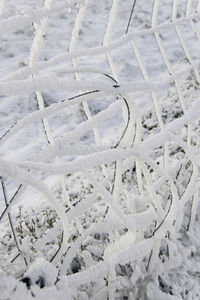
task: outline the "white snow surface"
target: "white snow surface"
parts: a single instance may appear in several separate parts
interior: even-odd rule
[[[0,0],[0,177],[1,181],[0,206],[0,299],[77,299],[84,300],[113,299],[157,300],[200,299],[200,243],[198,237],[200,233],[199,215],[200,103],[200,5],[198,0],[100,0],[28,0]]]

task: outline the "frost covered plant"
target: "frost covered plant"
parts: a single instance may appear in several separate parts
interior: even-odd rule
[[[184,149],[172,142],[168,144],[168,163],[170,177],[162,171],[164,170],[162,150],[157,146],[156,151],[148,156],[148,163],[144,164],[128,158],[129,153],[126,149],[126,156],[124,162],[120,166],[115,163],[107,164],[103,172],[102,166],[97,168],[92,171],[65,176],[65,185],[68,195],[67,200],[58,182],[53,188],[52,192],[60,203],[69,221],[69,237],[67,246],[63,239],[62,226],[59,220],[59,215],[53,210],[40,206],[38,211],[32,208],[26,211],[23,207],[12,213],[12,218],[15,225],[15,229],[21,250],[26,249],[25,253],[28,263],[32,263],[38,256],[43,256],[57,267],[57,282],[67,275],[71,286],[76,285],[76,289],[81,293],[85,293],[91,297],[97,294],[100,300],[105,294],[123,296],[146,297],[149,283],[155,281],[157,276],[164,270],[174,267],[174,263],[180,264],[178,253],[176,232],[181,228],[187,232],[192,227],[195,220],[194,209],[195,199],[189,195],[185,199],[185,190],[192,188],[194,168],[191,161],[187,156]],[[4,248],[17,250],[10,230],[3,236]],[[176,197],[180,200],[179,210],[182,206],[182,213],[175,219],[173,202]],[[44,285],[41,275],[33,283],[37,283],[40,287]],[[23,282],[32,289],[30,282],[24,274]],[[23,261],[15,259],[15,267],[19,266]],[[144,289],[145,276],[150,279]],[[149,130],[144,143],[148,143],[148,135],[152,138]],[[96,164],[96,160],[89,154],[92,163]],[[146,159],[146,153],[141,152],[141,157]],[[137,173],[137,169],[140,165],[141,175]],[[9,257],[14,256],[13,252],[8,252]],[[8,238],[13,241],[10,247]],[[5,228],[5,222],[0,224]],[[140,186],[137,182],[140,177]],[[104,150],[106,154],[109,150]]]
[[[57,5],[50,0],[44,0],[44,7],[40,8],[40,21],[29,9],[23,21],[32,23],[34,34],[27,67],[9,75],[0,83],[3,95],[11,101],[17,95],[29,95],[37,109],[30,113],[20,115],[20,119],[0,137],[1,154],[0,167],[3,206],[0,218],[0,261],[3,271],[17,279],[9,278],[10,286],[5,279],[5,273],[0,274],[5,286],[5,298],[12,294],[16,297],[22,293],[30,298],[51,296],[54,300],[66,293],[70,299],[149,299],[176,296],[176,291],[168,282],[167,271],[171,277],[175,267],[180,268],[182,260],[197,253],[196,249],[184,251],[196,225],[199,193],[199,74],[185,41],[192,38],[182,36],[181,25],[176,22],[178,11],[177,1],[172,2],[171,24],[158,23],[159,1],[154,1],[150,22],[150,27],[144,24],[145,29],[139,29],[131,33],[130,28],[136,1],[132,3],[128,21],[119,16],[120,1],[113,0],[103,34],[103,43],[98,47],[94,44],[86,49],[78,48],[78,41],[87,36],[88,29],[83,20],[89,9],[95,11],[99,8],[87,1],[63,2]],[[58,56],[48,52],[49,57],[39,61],[45,54],[45,44],[51,43],[48,39],[55,21],[64,22],[57,17],[67,5],[72,9],[69,18],[77,14],[71,30],[71,38],[68,42],[68,51]],[[173,26],[185,56],[182,60],[171,56],[165,49],[166,28]],[[191,15],[192,3],[188,1],[186,15],[181,22],[190,21],[193,32],[198,33],[195,22],[187,18]],[[117,18],[125,27],[124,34],[115,33]],[[153,60],[160,56],[159,66],[153,70],[150,53],[151,48]],[[131,64],[140,71],[140,79],[136,80],[131,70]],[[181,65],[184,74],[175,72],[174,60]],[[123,57],[131,57],[126,65],[118,59],[123,49]],[[13,24],[21,27],[18,16]],[[9,149],[11,142],[16,146],[14,151]],[[89,65],[89,57],[93,57],[93,64]],[[119,37],[113,41],[113,34]],[[51,101],[45,100],[50,95]]]

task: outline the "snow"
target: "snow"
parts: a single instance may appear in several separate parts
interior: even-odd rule
[[[2,190],[0,194],[0,291],[0,299],[76,299],[139,299],[143,300],[164,299],[199,299],[199,223],[199,160],[200,134],[199,110],[200,58],[199,1],[185,0],[126,1],[114,0],[74,0],[62,1],[51,0],[9,1],[0,0],[0,99],[1,103],[0,120],[0,177]]]
[[[56,269],[53,265],[41,258],[38,258],[29,268],[25,273],[24,276],[24,278],[28,277],[30,280],[30,284],[32,284],[34,285],[41,277],[44,281],[44,285],[48,287],[54,285],[57,279],[58,273]]]

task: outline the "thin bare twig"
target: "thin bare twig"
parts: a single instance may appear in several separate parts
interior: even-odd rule
[[[17,249],[19,252],[19,254],[22,254],[22,252],[19,246],[19,245],[15,231],[12,220],[10,212],[8,212],[8,218],[12,233]],[[4,182],[2,178],[0,178],[1,182],[2,189],[3,193],[4,200],[6,207],[8,207],[8,203],[7,199],[6,190]],[[26,266],[28,265],[27,262],[26,258],[25,258],[23,254],[24,261]]]
[[[7,212],[11,207],[13,205],[14,201],[16,198],[16,197],[20,191],[23,185],[21,183],[20,185],[12,197],[9,203],[8,202],[0,217],[0,222],[2,221],[4,217]]]
[[[134,0],[131,11],[128,22],[127,27],[125,33],[127,34],[129,30],[130,25],[132,18],[135,6],[136,2],[136,0]]]

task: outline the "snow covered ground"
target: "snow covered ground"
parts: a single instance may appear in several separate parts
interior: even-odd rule
[[[183,299],[200,299],[200,288],[199,195],[200,124],[199,119],[200,100],[199,77],[200,53],[200,14],[199,0],[151,0],[147,1],[119,0],[59,0],[28,0],[0,0],[0,104],[0,172],[1,180],[0,203],[0,299],[88,299],[136,299],[140,300]]]

